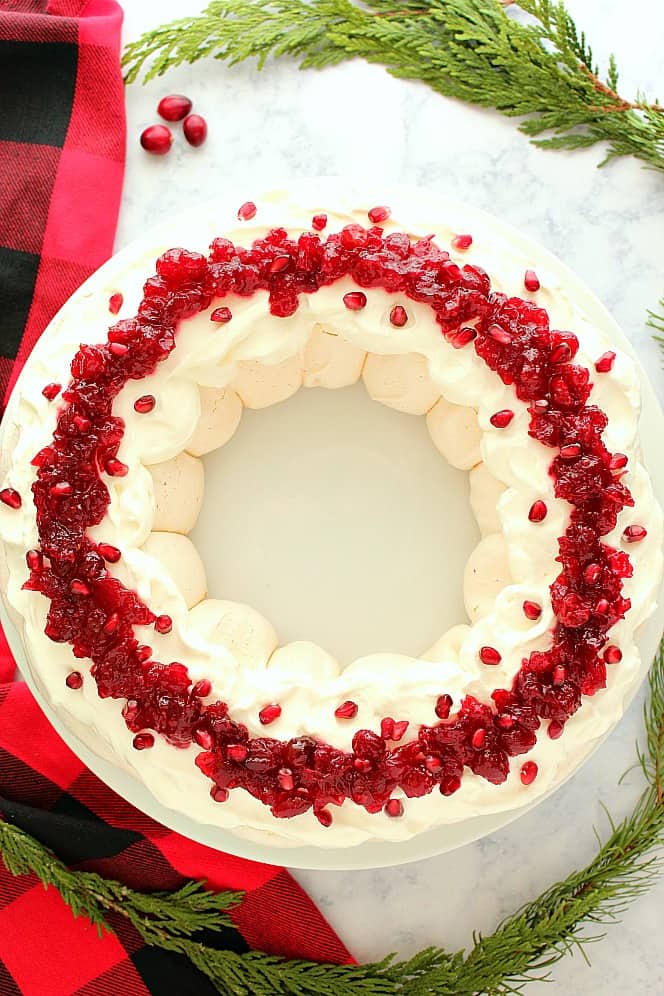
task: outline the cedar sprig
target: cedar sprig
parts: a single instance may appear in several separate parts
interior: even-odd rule
[[[600,165],[617,156],[632,155],[654,169],[664,169],[664,107],[640,94],[632,101],[619,94],[617,64],[612,56],[603,79],[590,45],[561,1],[548,0],[372,0],[361,5],[347,0],[215,0],[201,14],[181,19],[149,31],[125,48],[124,61],[127,82],[161,76],[171,67],[210,56],[233,64],[255,57],[260,69],[269,57],[291,56],[304,68],[321,68],[357,57],[385,66],[394,76],[422,81],[442,94],[522,118],[519,127],[538,147],[571,150],[605,142],[608,149]]]

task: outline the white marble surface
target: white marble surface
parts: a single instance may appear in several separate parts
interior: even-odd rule
[[[127,91],[129,136],[126,185],[117,243],[120,248],[165,215],[212,196],[228,182],[245,184],[248,198],[254,185],[268,185],[274,177],[350,174],[419,183],[483,207],[531,234],[573,267],[608,306],[634,342],[664,399],[664,374],[645,325],[645,314],[664,290],[664,178],[624,159],[598,172],[599,149],[571,154],[543,152],[531,147],[510,120],[442,98],[421,85],[392,79],[380,68],[357,62],[320,73],[301,74],[290,62],[270,63],[259,76],[249,64],[230,69],[209,61],[178,70],[144,88],[134,84]],[[641,729],[641,695],[608,742],[567,786],[529,815],[498,834],[452,854],[405,867],[364,872],[299,872],[297,876],[359,959],[374,959],[393,949],[405,956],[430,943],[459,948],[469,944],[473,928],[491,932],[501,917],[589,858],[596,849],[592,826],[607,827],[601,804],[607,804],[615,818],[627,813],[641,786],[635,772],[618,787],[618,778],[634,761],[634,742]],[[657,924],[664,896],[664,880],[632,905],[620,925],[607,927],[607,938],[590,949],[591,970],[577,953],[554,968],[555,985],[531,984],[527,993],[597,996],[664,992],[664,956]],[[617,48],[624,92],[662,90],[661,38],[664,28],[662,0],[644,0],[631,9],[618,0],[569,0],[568,7],[589,36],[598,59]],[[167,92],[187,92],[209,121],[209,141],[194,151],[180,141],[165,160],[147,156],[137,145],[141,129],[155,120],[155,102]],[[190,0],[147,0],[126,4],[126,40],[169,18],[190,13],[204,6]]]

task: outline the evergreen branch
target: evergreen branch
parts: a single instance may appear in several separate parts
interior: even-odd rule
[[[649,310],[647,323],[654,331],[653,337],[664,354],[664,297],[658,302],[661,309],[661,313]]]
[[[260,69],[269,57],[291,56],[304,68],[321,68],[357,57],[385,66],[393,76],[422,81],[439,93],[521,118],[519,129],[541,148],[581,149],[603,141],[609,146],[602,164],[617,156],[632,155],[654,169],[664,169],[664,107],[641,96],[629,101],[618,93],[618,71],[612,56],[603,80],[584,34],[580,33],[563,3],[550,0],[372,0],[359,6],[350,0],[273,0],[266,4],[253,0],[213,0],[204,12],[151,30],[125,48],[126,82],[163,75],[170,67],[210,56],[233,64],[256,57]],[[529,15],[526,20],[507,15],[506,6]]]

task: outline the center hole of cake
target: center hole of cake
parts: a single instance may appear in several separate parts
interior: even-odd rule
[[[466,560],[480,537],[470,508],[468,474],[452,468],[431,444],[424,418],[400,413],[370,400],[361,384],[338,390],[302,389],[289,400],[259,411],[245,410],[237,433],[226,445],[205,457],[205,501],[192,537],[207,568],[209,596],[249,604],[271,621],[282,644],[295,640],[311,640],[335,656],[343,666],[368,653],[391,652],[419,656],[452,625],[467,621],[463,600],[463,574]]]

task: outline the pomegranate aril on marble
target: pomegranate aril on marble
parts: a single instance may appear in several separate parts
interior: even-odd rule
[[[616,356],[615,352],[609,350],[602,354],[596,362],[595,367],[596,371],[600,373],[608,373],[613,367]]]
[[[197,114],[190,114],[183,120],[183,131],[185,138],[190,145],[194,147],[199,147],[206,141],[208,129],[207,123],[203,117]]]
[[[186,96],[179,94],[172,94],[164,97],[160,100],[157,109],[159,115],[165,120],[172,122],[177,122],[183,120],[190,112],[192,108],[192,101]]]
[[[154,155],[164,155],[169,152],[173,141],[173,135],[170,129],[164,125],[152,125],[147,128],[141,133],[140,140],[141,145],[144,150]]]
[[[535,270],[531,269],[526,269],[524,277],[524,287],[530,292],[537,292],[540,288],[540,281]]]
[[[7,487],[0,490],[0,502],[1,502],[8,507],[14,510],[18,510],[22,504],[22,500],[18,491],[9,487]]]
[[[395,305],[390,312],[390,323],[397,328],[403,328],[407,323],[408,319],[408,315],[405,308],[400,305]]]
[[[157,401],[153,395],[147,394],[136,399],[133,406],[135,411],[140,414],[147,414],[154,410]]]

